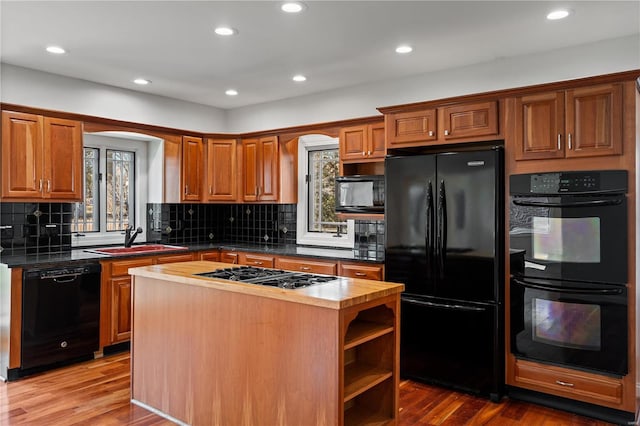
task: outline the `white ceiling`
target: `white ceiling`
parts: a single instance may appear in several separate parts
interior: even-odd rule
[[[636,34],[640,33],[640,1],[306,1],[307,9],[298,15],[283,14],[279,7],[281,2],[265,1],[14,1],[0,0],[0,62],[227,109],[262,103],[366,83],[391,79]],[[573,13],[563,21],[547,21],[545,15],[557,6],[569,8]],[[240,33],[223,39],[212,32],[217,25],[232,26]],[[43,49],[52,43],[68,49],[65,55],[53,56]],[[397,55],[393,50],[400,43],[412,44],[414,51],[407,55]],[[149,78],[153,84],[142,87],[131,83],[135,77]],[[294,83],[290,78],[299,72],[309,77],[305,83]],[[223,94],[227,88],[236,88],[240,94],[234,98]]]

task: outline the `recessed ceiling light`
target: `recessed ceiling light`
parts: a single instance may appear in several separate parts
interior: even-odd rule
[[[404,54],[412,52],[413,48],[411,46],[407,45],[400,45],[395,49],[396,53]]]
[[[141,78],[135,78],[137,79],[133,80],[134,83],[140,85],[147,85],[151,83],[151,81],[147,79]]]
[[[49,46],[46,48],[47,52],[54,54],[62,54],[66,53],[65,49],[61,48],[63,47],[55,46]]]
[[[298,2],[286,2],[281,5],[281,10],[288,13],[298,13],[302,11],[305,7],[306,6],[302,3]]]
[[[565,18],[569,15],[569,11],[567,10],[554,10],[547,15],[547,19],[550,20],[557,20]]]
[[[296,82],[302,82],[306,81],[306,77],[303,75],[296,75],[291,79]]]
[[[218,27],[213,31],[217,34],[223,36],[229,36],[234,35],[239,33],[236,29],[228,27]]]
[[[229,96],[234,96],[238,95],[238,91],[234,89],[229,89],[225,91],[225,94]]]

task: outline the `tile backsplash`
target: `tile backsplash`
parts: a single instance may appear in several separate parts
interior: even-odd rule
[[[178,245],[185,244],[214,243],[280,245],[296,243],[297,206],[293,204],[147,204],[147,241]],[[71,249],[73,209],[73,203],[0,203],[0,245],[4,254],[17,255],[67,251]],[[384,255],[384,221],[373,221],[355,220],[355,249],[362,254],[380,257]]]
[[[148,215],[148,241],[160,242],[167,244],[179,244],[217,242],[234,243],[257,243],[270,245],[287,244],[295,244],[296,238],[296,205],[291,204],[147,204]]]
[[[71,227],[73,215],[73,204],[65,203],[0,203],[0,245],[4,254],[35,254],[49,252],[58,252],[71,250]]]

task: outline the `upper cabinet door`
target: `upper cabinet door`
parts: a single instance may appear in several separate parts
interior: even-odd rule
[[[369,155],[370,158],[379,158],[384,159],[386,154],[385,131],[385,126],[383,121],[381,123],[369,125],[368,128],[368,134],[370,154]]]
[[[385,114],[386,140],[389,148],[396,146],[410,146],[423,144],[425,142],[437,140],[436,112],[436,108],[424,110],[401,113]]]
[[[355,126],[341,129],[339,135],[339,146],[340,158],[342,161],[353,160],[361,160],[366,158],[367,154],[367,128],[366,124],[361,126]]]
[[[491,101],[489,102],[457,105],[443,108],[443,137],[445,140],[494,135],[498,135],[498,120],[497,101]]]
[[[564,157],[564,92],[549,92],[540,94],[525,96],[516,99],[515,136],[515,160],[559,158]]]
[[[2,198],[40,198],[44,182],[42,174],[43,166],[42,148],[43,140],[43,117],[38,115],[2,111]]]
[[[83,195],[82,185],[83,159],[82,123],[75,121],[44,117],[44,150],[43,197],[53,199],[82,201]]]
[[[236,155],[237,143],[235,139],[223,140],[207,139],[207,176],[206,199],[212,201],[237,201],[237,159]]]
[[[182,182],[183,180],[182,197],[182,201],[201,201],[202,183],[204,178],[203,169],[204,165],[203,156],[203,143],[201,138],[184,136],[182,142]]]
[[[616,155],[622,153],[622,129],[623,125],[622,106],[623,100],[621,84],[609,84],[571,90],[566,92],[566,118],[567,144],[566,157],[596,156],[603,155]]]
[[[258,197],[258,188],[259,184],[258,177],[258,151],[259,139],[242,139],[243,161],[243,174],[244,178],[243,189],[243,197],[244,201],[257,201]]]
[[[258,172],[261,182],[258,189],[258,199],[261,201],[278,201],[279,175],[278,137],[274,137],[260,138],[259,151],[260,158]]]

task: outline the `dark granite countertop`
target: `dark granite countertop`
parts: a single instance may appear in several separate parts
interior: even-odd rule
[[[220,249],[261,253],[267,253],[280,256],[288,256],[347,260],[362,262],[383,263],[384,259],[382,254],[371,251],[364,251],[349,249],[344,249],[290,245],[273,246],[257,244],[207,243],[202,244],[185,244],[180,246],[187,247],[189,251],[200,251]],[[178,253],[185,250],[167,251],[156,253],[129,254],[113,256],[90,252],[91,247],[68,250],[64,252],[21,255],[7,255],[0,252],[0,263],[12,268],[21,267],[43,267],[58,266],[63,263],[76,262],[89,262],[112,258],[119,258]]]

